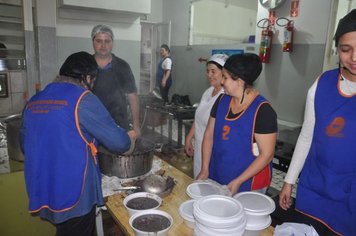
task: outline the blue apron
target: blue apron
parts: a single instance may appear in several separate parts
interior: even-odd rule
[[[163,77],[164,73],[164,69],[162,67],[162,63],[163,63],[165,59],[169,58],[171,57],[164,57],[166,58],[162,58],[159,63],[157,68],[156,77],[156,85],[159,87],[161,84]],[[170,75],[167,81],[166,86],[170,87],[172,84],[172,73],[170,73]]]
[[[78,121],[77,106],[81,98],[89,91],[75,85],[68,83],[51,83],[44,90],[32,97],[26,105],[23,116],[26,130],[24,142],[25,162],[24,175],[25,173],[26,186],[29,198],[29,211],[36,212],[44,208],[48,208],[52,211],[64,211],[74,207],[79,200],[83,189],[88,161],[88,158],[95,157],[95,150],[94,139],[91,144],[85,139],[80,130]]]
[[[318,220],[336,233],[346,235],[356,235],[356,142],[356,96],[342,96],[338,89],[339,73],[339,69],[325,72],[318,81],[315,97],[315,113],[316,119],[311,147],[302,171],[297,190],[296,209]]]
[[[256,157],[253,153],[254,130],[255,118],[259,108],[262,104],[267,102],[266,99],[258,95],[244,112],[236,118],[232,119],[227,118],[229,111],[232,97],[224,94],[219,103],[215,119],[214,134],[214,140],[212,154],[209,169],[209,178],[225,185],[242,174],[255,159]],[[271,177],[271,165],[268,165],[259,173],[242,184],[239,190],[240,192],[261,189],[270,185]]]

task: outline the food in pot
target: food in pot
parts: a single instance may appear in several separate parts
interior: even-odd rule
[[[152,198],[146,197],[138,197],[133,199],[132,199],[127,202],[126,206],[129,208],[137,210],[142,210],[151,209],[157,207],[159,204],[159,202]]]
[[[147,232],[155,232],[163,230],[168,228],[171,224],[170,220],[166,217],[162,215],[156,214],[148,214],[140,216],[133,220],[132,225],[135,228],[142,231]]]

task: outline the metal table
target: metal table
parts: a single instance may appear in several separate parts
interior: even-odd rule
[[[177,120],[178,125],[177,142],[177,148],[181,148],[183,144],[182,145],[183,135],[183,121],[188,120],[193,120],[194,118],[196,108],[191,106],[182,107],[173,105],[167,106],[160,105],[156,104],[152,105],[146,105],[145,109],[149,110],[150,111],[156,112],[167,117],[168,121],[168,141],[169,145],[172,145],[173,141],[172,137],[173,133],[173,120]]]

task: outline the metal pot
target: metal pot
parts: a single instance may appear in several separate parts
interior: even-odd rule
[[[100,146],[98,151],[99,161],[100,168],[102,173],[108,176],[116,176],[119,178],[130,178],[139,176],[143,175],[147,173],[151,170],[153,161],[154,150],[155,144],[148,140],[141,138],[136,141],[135,149],[132,154],[128,155],[113,153],[104,148],[105,147]]]
[[[11,115],[0,120],[0,122],[1,128],[6,130],[6,134],[8,154],[9,158],[16,161],[24,161],[24,156],[21,150],[20,145],[20,129],[22,122],[22,118],[21,114],[14,114],[16,115]]]

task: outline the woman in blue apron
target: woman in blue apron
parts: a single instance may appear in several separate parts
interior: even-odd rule
[[[222,83],[226,94],[221,95],[216,101],[212,109],[206,130],[204,134],[202,150],[202,167],[197,179],[204,179],[209,178],[223,185],[227,185],[232,194],[243,191],[256,191],[265,192],[270,183],[272,175],[271,162],[273,158],[277,132],[277,117],[275,112],[267,100],[258,93],[253,87],[253,83],[258,77],[262,70],[262,64],[260,59],[256,54],[247,53],[243,54],[236,54],[229,57],[225,63],[223,71],[223,78]]]
[[[280,193],[279,205],[285,210],[289,208],[292,202],[291,197],[292,186],[296,181],[300,172],[301,173],[297,188],[295,221],[313,225],[320,235],[342,235],[349,236],[356,235],[356,147],[355,143],[356,135],[356,8],[339,21],[334,39],[340,62],[339,68],[324,72],[309,89],[303,127],[296,146],[288,172],[285,178],[285,183]]]

